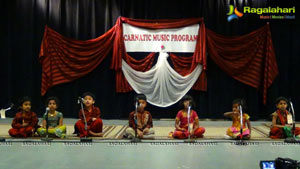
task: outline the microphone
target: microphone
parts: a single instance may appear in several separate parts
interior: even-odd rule
[[[289,98],[289,102],[290,106],[289,104],[290,109],[289,107],[290,110],[289,111],[292,115],[293,127],[294,129],[295,121],[295,116],[292,100],[291,102],[291,98]]]
[[[137,117],[138,109],[140,106],[139,99],[137,98],[135,98],[135,111],[134,116],[135,124],[137,124]]]
[[[240,117],[240,140],[242,140],[243,136],[243,106],[242,105],[243,101],[241,101],[241,105],[239,105]]]
[[[188,103],[188,110],[187,114],[188,122],[188,131],[189,135],[188,133],[188,138],[190,141],[191,134],[190,134],[192,129],[191,128],[190,121],[191,123],[190,117],[191,119],[191,109],[192,105],[190,104],[190,100]]]
[[[6,111],[7,111],[11,109],[14,105],[15,104],[11,103],[10,107],[9,107],[3,110]]]
[[[139,107],[140,107],[139,99],[137,98],[136,97],[135,102],[136,108]]]
[[[77,104],[79,104],[85,100],[83,98],[79,96],[77,99]]]
[[[11,106],[5,109],[0,109],[0,119],[5,119],[6,117],[6,111],[11,110],[11,108],[15,105],[12,103],[9,105]]]
[[[190,116],[192,106],[189,102],[188,107],[188,116]]]
[[[289,106],[289,112],[290,112],[293,113],[291,112],[293,108],[293,104],[291,100],[291,98],[289,98],[289,103],[288,108]]]
[[[48,135],[49,125],[49,117],[48,117],[50,109],[49,107],[46,107],[46,113],[45,111],[46,116],[45,121],[46,119],[46,127],[45,125],[46,129],[46,137],[41,139],[42,140],[46,141],[50,141],[53,139],[49,139],[49,133]]]

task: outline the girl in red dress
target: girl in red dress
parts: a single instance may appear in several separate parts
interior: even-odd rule
[[[182,108],[177,114],[175,124],[175,128],[176,128],[172,136],[174,137],[172,138],[184,139],[188,138],[189,134],[191,138],[202,138],[205,131],[205,128],[199,126],[199,119],[197,114],[195,110],[190,109],[190,120],[188,123],[188,110],[189,106],[193,107],[194,104],[192,96],[186,95],[181,99],[180,105]],[[188,131],[188,127],[190,124],[190,131]]]

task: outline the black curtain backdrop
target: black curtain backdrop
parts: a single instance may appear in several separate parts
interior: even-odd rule
[[[298,120],[300,120],[300,96],[299,89],[300,79],[298,74],[300,61],[299,24],[296,20],[261,20],[257,14],[245,14],[242,18],[228,22],[226,14],[230,4],[237,6],[242,11],[242,6],[263,7],[288,7],[295,6],[295,0],[287,0],[283,1],[275,0],[201,0],[197,1],[169,0],[160,1],[156,0],[137,1],[131,0],[39,0],[5,0],[0,2],[1,8],[1,34],[0,47],[1,51],[0,64],[1,81],[0,86],[0,108],[4,108],[12,102],[16,104],[19,98],[23,96],[28,96],[32,98],[32,109],[40,118],[45,110],[44,102],[48,96],[57,96],[61,101],[60,109],[66,117],[77,118],[79,107],[76,103],[76,98],[86,91],[92,91],[96,96],[96,105],[100,107],[103,119],[125,119],[134,108],[133,103],[134,92],[126,93],[115,93],[115,72],[109,69],[111,55],[104,60],[95,70],[86,76],[73,82],[59,85],[51,88],[43,98],[40,94],[41,80],[41,66],[38,61],[38,57],[45,24],[63,35],[74,39],[85,40],[95,38],[103,34],[115,24],[116,19],[120,16],[141,19],[170,19],[204,17],[206,27],[220,34],[227,35],[243,35],[259,28],[269,21],[279,70],[279,75],[268,91],[267,105],[263,105],[261,91],[238,82],[220,70],[208,55],[208,92],[189,91],[197,105],[196,110],[200,118],[206,118],[219,119],[223,118],[223,113],[231,110],[233,98],[245,98],[248,105],[248,111],[252,120],[263,119],[271,119],[270,115],[275,109],[275,99],[279,96],[284,96],[292,99]],[[153,118],[175,118],[179,108],[178,104],[165,108],[161,108],[150,105],[146,108],[152,113]],[[129,53],[135,58],[142,59],[148,53]],[[16,107],[6,115],[12,117],[16,111]]]

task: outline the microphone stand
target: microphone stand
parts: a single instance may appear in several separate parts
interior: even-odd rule
[[[239,105],[240,115],[240,141],[244,140],[243,139],[243,116],[242,105]]]
[[[188,140],[183,141],[185,142],[189,142],[188,143],[194,142],[196,141],[192,141],[190,135],[191,135],[190,132],[191,134],[190,130],[191,132],[190,119],[191,109],[191,105],[189,105],[188,108],[188,113],[187,111],[188,116],[187,114],[188,118]]]
[[[0,115],[1,119],[3,118],[4,120],[6,118],[5,113],[6,111],[10,110],[13,106],[13,104],[11,104],[10,107],[9,107],[5,109],[2,109],[0,110],[1,112],[0,111],[1,115],[0,113],[1,117]],[[0,142],[5,142],[6,141],[4,137],[0,137]]]
[[[48,130],[49,126],[49,122],[48,117],[49,113],[49,109],[47,106],[46,111],[46,137],[45,138],[41,138],[41,140],[46,142],[51,141],[52,141],[52,138],[49,138]]]
[[[292,115],[293,122],[292,127],[293,137],[289,138],[287,138],[286,137],[285,142],[290,143],[300,143],[300,140],[296,139],[295,132],[295,114],[292,102],[290,99],[290,104]]]
[[[135,129],[135,137],[132,138],[131,142],[136,142],[134,143],[139,142],[141,142],[140,138],[137,137],[138,124],[137,120],[138,122],[137,115],[138,111],[137,113],[138,105],[138,101],[137,99],[135,106],[135,112],[134,119],[136,128]]]
[[[190,141],[190,130],[191,132],[190,125],[190,112],[191,106],[189,106],[188,109],[188,133],[189,133],[188,138]]]
[[[87,128],[87,124],[86,117],[84,112],[83,103],[83,98],[78,99],[80,100],[81,109],[83,116],[85,124],[85,131],[88,132]],[[92,142],[92,139],[91,138],[87,138],[87,136],[83,137],[85,138],[80,138],[80,141],[83,142]]]

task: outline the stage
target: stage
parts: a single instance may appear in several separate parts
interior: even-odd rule
[[[280,127],[298,121],[295,126],[300,127],[300,117],[297,113],[300,107],[299,78],[300,51],[299,44],[299,21],[296,21],[296,0],[282,1],[260,0],[243,1],[239,0],[207,0],[185,1],[178,0],[166,1],[75,0],[52,1],[48,0],[3,0],[0,5],[2,21],[0,60],[1,65],[0,102],[1,117],[10,117],[0,120],[0,169],[92,169],[133,169],[259,169],[260,161],[273,160],[279,157],[300,161],[300,143],[288,143],[283,139],[269,139],[271,120]],[[67,126],[66,138],[51,138],[51,141],[37,135],[26,138],[14,138],[8,134],[14,116],[18,117],[16,128],[30,124],[35,127],[36,118],[27,113],[15,114],[19,112],[35,112],[39,119],[40,126],[45,112],[51,112],[57,111],[47,123],[51,125],[62,124],[60,111],[63,115],[63,124]],[[155,135],[136,142],[123,136],[128,126],[128,114],[134,111],[145,112],[141,109],[151,112]],[[99,117],[103,119],[103,137],[89,137],[89,143],[74,134],[74,125],[81,117],[82,107],[87,108],[84,119]],[[194,122],[198,115],[200,126],[205,128],[204,137],[195,139],[173,139],[170,134],[175,131],[175,116],[180,120],[180,128],[189,123],[185,114],[189,109],[196,111],[188,113]],[[233,122],[246,123],[248,128],[249,117],[251,122],[251,140],[234,140],[225,134]],[[241,117],[236,116],[226,117],[228,112],[239,112],[243,113]],[[150,123],[150,117],[146,112],[141,121]],[[100,129],[102,123],[97,119],[92,128]],[[285,134],[290,136],[290,128],[284,128]],[[203,131],[199,129],[194,133],[200,137]],[[144,99],[136,98],[140,94],[146,95]],[[23,135],[16,132],[12,130],[11,135]],[[78,124],[80,130],[85,125]],[[188,104],[183,103],[188,100]],[[293,132],[298,133],[298,129]]]
[[[93,137],[93,141],[89,143],[85,142],[80,142],[80,139],[73,134],[73,125],[77,119],[63,119],[68,128],[66,139],[61,139],[55,138],[50,142],[41,141],[40,137],[33,137],[24,139],[8,137],[7,131],[10,126],[11,119],[1,120],[1,137],[6,137],[6,142],[0,142],[1,158],[0,168],[31,168],[41,168],[45,169],[56,168],[115,168],[130,169],[135,168],[156,169],[154,168],[175,169],[190,169],[194,168],[213,169],[218,168],[227,169],[243,169],[247,168],[252,169],[259,168],[259,162],[262,160],[273,160],[279,157],[289,158],[299,160],[300,144],[292,144],[286,143],[282,140],[271,140],[267,136],[269,121],[259,121],[251,122],[252,126],[252,139],[245,141],[242,143],[238,140],[231,140],[225,137],[226,129],[231,125],[231,121],[200,121],[200,125],[206,128],[204,138],[192,140],[181,140],[168,138],[168,133],[174,130],[174,119],[153,120],[154,128],[156,133],[153,139],[144,139],[139,143],[135,143],[128,139],[124,139],[120,136],[126,128],[128,123],[127,120],[103,120],[104,124],[104,138]],[[16,159],[23,159],[21,160],[16,163]]]
[[[204,134],[204,138],[194,139],[195,140],[228,140],[228,137],[225,136],[227,129],[231,126],[232,122],[230,121],[220,120],[200,119],[200,126],[203,126],[206,130]],[[111,141],[122,140],[127,140],[122,137],[125,131],[128,126],[128,120],[105,120],[104,118],[103,123],[104,124],[103,129],[104,137],[92,137],[95,142],[107,140],[113,140]],[[175,139],[168,137],[170,132],[174,131],[175,119],[154,119],[153,122],[155,133],[154,137],[148,138],[144,140],[167,140],[172,141]],[[256,121],[251,123],[252,127],[251,140],[260,141],[270,141],[272,140],[268,137],[269,133],[269,127],[272,123],[268,121]],[[79,140],[79,137],[73,134],[74,130],[74,125],[78,119],[64,118],[64,123],[67,127],[67,138],[65,139],[54,138],[54,141]],[[11,127],[12,118],[8,118],[0,121],[0,137],[4,137],[8,141],[16,141],[21,140],[18,138],[13,138],[9,136],[8,131]],[[37,136],[26,138],[26,140],[31,140],[35,141],[41,139]],[[39,119],[40,125],[42,120],[43,119]]]

